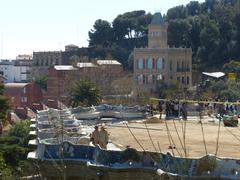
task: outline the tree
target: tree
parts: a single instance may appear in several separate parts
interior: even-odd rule
[[[219,57],[218,51],[218,47],[220,39],[220,35],[219,30],[217,26],[213,21],[208,19],[205,23],[204,28],[201,30],[200,35],[200,42],[201,44],[198,50],[198,55],[202,61],[200,62],[204,65],[212,65],[218,62],[218,64],[221,59]]]
[[[3,96],[3,93],[4,87],[1,83],[0,88],[0,134],[2,134],[3,128],[3,123],[6,123],[6,118],[7,114],[10,109],[10,105],[9,100],[6,96]]]
[[[217,97],[227,99],[231,101],[235,101],[239,99],[240,99],[240,91],[239,93],[240,84],[239,82],[235,83],[237,82],[225,81],[227,82],[221,81],[217,81],[219,82],[212,82],[210,88],[216,98]]]
[[[2,174],[4,180],[6,175],[8,178],[5,179],[9,179],[19,179],[19,175],[26,174],[27,174],[27,170],[28,166],[27,161],[27,155],[29,151],[28,142],[30,139],[30,134],[29,136],[30,128],[30,121],[28,120],[23,120],[18,123],[17,123],[12,127],[11,128],[8,134],[0,137],[0,171]],[[1,175],[0,178],[1,180]],[[12,177],[14,176],[15,178]]]
[[[223,65],[223,68],[224,72],[229,73],[236,73],[238,79],[240,79],[240,61],[236,61],[232,60],[230,62]]]
[[[108,47],[111,46],[113,37],[113,33],[111,25],[109,22],[104,20],[99,19],[97,20],[96,20],[94,25],[93,26],[94,29],[93,29],[88,32],[89,36],[89,46],[98,45],[100,45],[104,47]]]
[[[169,9],[167,12],[167,18],[168,20],[173,19],[183,19],[187,17],[187,10],[185,6],[181,5],[182,6],[177,6]]]
[[[187,14],[193,16],[198,15],[200,12],[201,11],[199,2],[197,1],[190,1],[189,5],[188,3],[186,7],[187,9]]]
[[[168,44],[171,46],[179,47],[183,46],[188,47],[190,46],[190,35],[189,37],[191,26],[188,22],[187,20],[171,20],[169,21],[168,32]]]
[[[127,38],[129,39],[142,37],[147,35],[147,28],[148,24],[151,22],[152,15],[150,14],[146,14],[144,10],[137,10],[139,11],[135,11],[129,12],[119,15],[114,19],[113,24],[114,36],[117,41]]]
[[[95,85],[91,82],[87,80],[79,80],[72,89],[70,93],[70,102],[69,102],[72,107],[76,107],[80,105],[90,106],[92,105],[96,105],[100,103],[101,99],[100,92]]]
[[[46,76],[40,76],[42,77],[37,77],[34,81],[35,84],[39,85],[42,89],[47,90],[47,83],[48,77]]]

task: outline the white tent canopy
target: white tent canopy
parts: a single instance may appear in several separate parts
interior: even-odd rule
[[[204,73],[204,75],[216,78],[219,78],[225,76],[225,73],[223,72],[210,72],[212,73],[208,72],[202,72],[203,75]]]

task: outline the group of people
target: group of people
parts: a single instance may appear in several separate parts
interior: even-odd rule
[[[99,132],[99,127],[97,126],[95,126],[95,130],[91,133],[90,137],[90,141],[91,141],[93,145],[98,145],[103,149],[107,149],[108,140],[109,140],[108,136],[108,132],[106,131],[104,126],[101,126],[101,130]]]
[[[166,118],[173,117],[177,117],[182,116],[183,120],[187,120],[187,107],[186,103],[181,103],[178,101],[170,101],[162,102],[164,101],[159,101],[157,105],[157,109],[159,113],[160,114],[159,119],[162,119],[162,115],[164,110],[164,106],[165,108]],[[151,113],[153,111],[150,111],[150,114],[154,115]],[[150,108],[150,110],[152,109],[154,108]],[[152,107],[152,105],[149,106]]]

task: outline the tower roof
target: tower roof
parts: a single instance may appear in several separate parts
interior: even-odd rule
[[[164,20],[160,12],[156,13],[153,15],[153,17],[151,23],[151,25],[160,25],[164,24]]]

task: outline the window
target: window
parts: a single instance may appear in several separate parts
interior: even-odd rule
[[[144,69],[144,60],[143,59],[139,59],[138,62],[138,69]]]
[[[177,72],[179,72],[180,71],[179,62],[177,60]]]
[[[160,74],[158,75],[157,76],[157,80],[162,80],[162,75]]]
[[[156,81],[156,76],[154,75],[152,75],[152,81],[154,85]]]
[[[171,72],[172,70],[172,61],[170,61],[169,68]]]
[[[162,58],[158,58],[157,61],[157,69],[160,69],[158,70],[162,69]]]
[[[149,58],[147,61],[147,69],[152,69],[153,65],[153,61],[152,58]]]
[[[146,77],[147,76],[143,75],[143,84],[147,83],[146,82]]]
[[[185,71],[184,68],[184,62],[182,60],[182,71],[184,72]]]
[[[148,84],[152,84],[153,80],[153,79],[152,75],[148,75],[147,78],[147,82]]]
[[[187,85],[189,85],[189,77],[187,75]]]
[[[141,74],[137,76],[138,84],[143,84],[143,75]]]
[[[185,84],[185,79],[186,78],[182,77],[182,84]]]

